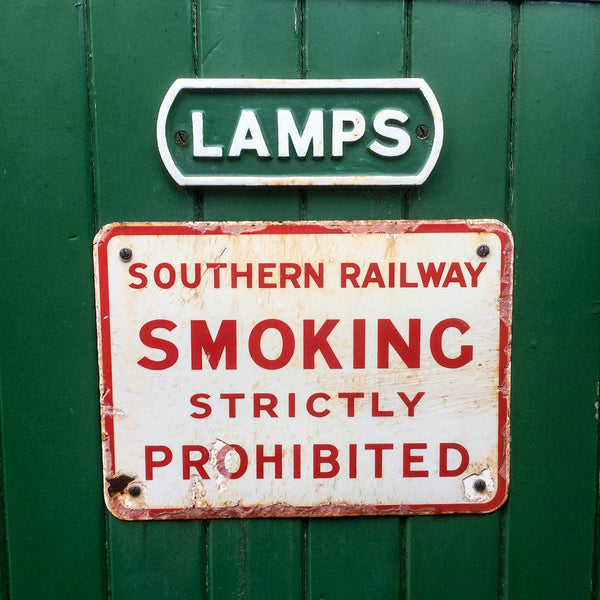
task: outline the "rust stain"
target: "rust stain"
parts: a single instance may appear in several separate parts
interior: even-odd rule
[[[108,485],[107,492],[110,498],[114,497],[117,494],[122,494],[130,483],[136,479],[130,476],[121,474],[106,478]]]

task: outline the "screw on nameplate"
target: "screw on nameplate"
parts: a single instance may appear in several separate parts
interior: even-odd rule
[[[180,146],[186,146],[188,142],[189,136],[188,132],[184,130],[177,130],[174,135],[175,143]]]
[[[421,139],[427,139],[429,135],[430,131],[428,126],[423,124],[417,126],[415,131],[418,138]]]

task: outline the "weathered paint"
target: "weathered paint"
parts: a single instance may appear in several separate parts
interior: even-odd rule
[[[107,505],[116,516],[129,519],[235,516],[313,516],[488,511],[498,508],[506,498],[508,485],[508,388],[512,283],[512,240],[507,228],[495,221],[443,222],[116,224],[104,228],[96,238],[98,321]],[[487,481],[484,491],[472,487],[476,480]],[[395,332],[395,343],[387,340],[388,327]],[[137,485],[138,496],[128,493],[130,483]],[[125,261],[119,253],[125,247],[131,250]],[[484,243],[489,253],[477,253]]]

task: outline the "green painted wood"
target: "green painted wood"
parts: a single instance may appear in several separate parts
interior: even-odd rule
[[[403,597],[405,573],[403,567],[403,519],[386,517],[358,517],[360,518],[311,519],[307,535],[307,598],[311,599],[344,600],[348,598],[369,598],[369,600],[385,600]]]
[[[288,0],[273,0],[261,3],[248,3],[242,0],[212,1],[201,2],[199,37],[199,75],[206,77],[272,77],[295,78],[300,74],[301,16],[298,3]],[[262,599],[302,598],[304,582],[303,566],[304,523],[299,519],[253,521],[233,520],[208,522],[208,562],[207,566],[209,598],[215,600],[226,598]],[[295,189],[204,189],[202,196],[202,219],[207,220],[295,220],[301,217],[300,193]]]
[[[411,219],[482,218],[505,219],[507,202],[511,69],[511,9],[508,3],[427,2],[415,2],[412,13],[410,51],[411,75],[425,78],[431,85],[442,108],[445,128],[442,154],[429,180],[420,188],[411,193],[408,214]],[[497,598],[500,587],[502,510],[490,515],[409,518],[407,525],[407,599],[440,599],[440,590],[444,590],[444,599],[460,598],[474,594],[487,598]]]
[[[410,76],[425,78],[432,88],[440,104],[444,120],[444,141],[440,158],[428,181],[413,192],[409,212],[410,218],[497,218],[505,221],[508,172],[511,72],[511,8],[507,2],[482,2],[478,3],[428,0],[421,0],[412,7]]]
[[[407,16],[405,2],[398,0],[378,0],[368,3],[361,0],[305,0],[303,25],[305,57],[303,63],[307,78],[327,78],[402,77],[405,66],[405,28]],[[317,188],[307,192],[303,217],[310,220],[361,219],[398,219],[404,216],[404,193],[398,189],[364,189],[346,188]]]
[[[315,599],[378,598],[400,598],[404,584],[403,563],[403,519],[391,517],[369,518],[310,520],[307,531],[307,598]],[[373,2],[325,0],[306,0],[304,26],[307,76],[311,78],[364,77],[396,77],[402,75],[405,48],[404,29],[406,15],[404,2]],[[319,188],[306,190],[304,218],[317,220],[338,219],[402,219],[405,196],[401,190],[385,189]],[[340,33],[332,37],[333,30]]]
[[[588,4],[525,3],[519,19],[514,120],[514,200],[511,224],[517,243],[513,352],[512,449],[512,486],[508,512],[506,579],[506,598],[532,597],[557,598],[589,598],[593,573],[594,522],[597,490],[597,396],[600,280],[600,202],[599,140],[600,72],[600,6]]]
[[[301,39],[302,17],[300,0],[272,0],[268,2],[250,3],[244,0],[203,0],[200,6],[200,22],[198,42],[199,56],[198,74],[202,77],[231,77],[296,78],[301,75]],[[207,220],[287,220],[300,218],[300,209],[297,190],[292,188],[272,189],[214,188],[204,191],[202,198],[202,219]]]
[[[302,553],[304,546],[304,525],[302,519],[287,519],[279,520],[255,519],[257,520],[208,521],[208,543],[209,559],[208,564],[209,596],[210,600],[218,600],[224,598],[242,598],[266,600],[278,600],[282,598],[302,598],[304,594],[303,558]]]
[[[205,547],[205,524],[201,521],[152,522],[146,523],[118,522],[114,517],[109,516],[109,552],[110,588],[111,598],[128,598],[137,597],[146,599],[193,600],[206,598]]]
[[[0,4],[0,282],[0,380],[0,415],[5,536],[0,525],[0,597],[21,600],[80,598],[272,598],[535,598],[596,598],[599,590],[597,515],[598,423],[595,419],[599,362],[600,230],[599,120],[600,34],[599,3],[503,2],[360,0],[184,0],[123,3],[89,0],[90,30],[87,39],[84,4],[46,1]],[[510,222],[516,241],[512,422],[512,474],[508,505],[491,515],[394,518],[243,520],[129,523],[106,517],[102,500],[91,247],[92,235],[100,224],[117,220],[402,218],[496,217]],[[169,178],[156,151],[154,120],[165,91],[176,76],[310,77],[419,76],[431,83],[443,110],[446,136],[441,158],[429,181],[418,190],[382,189],[181,190]],[[92,128],[89,122],[86,38],[90,44]],[[512,113],[510,104],[513,58],[516,65]]]
[[[115,221],[183,221],[197,218],[198,208],[196,191],[178,189],[164,168],[158,154],[155,136],[156,116],[166,90],[175,78],[192,76],[194,72],[194,34],[196,23],[192,4],[186,0],[165,3],[158,0],[144,2],[143,11],[138,3],[108,4],[91,0],[90,13],[91,53],[91,90],[93,111],[94,167],[98,226]],[[131,597],[131,590],[141,591],[147,600],[169,598],[200,599],[205,597],[204,528],[197,523],[126,523],[110,517],[108,521],[108,540],[109,584],[113,600]]]
[[[6,530],[5,488],[5,484],[4,469],[2,453],[0,451],[0,600],[8,600],[9,588],[9,576],[8,553]],[[0,381],[0,408],[3,404],[2,395],[2,386]],[[1,437],[2,433],[2,429],[1,425],[2,421],[0,418],[0,448],[3,448]]]
[[[180,189],[175,185],[163,165],[159,155],[156,140],[156,119],[161,102],[169,86],[178,77],[194,76],[194,31],[196,26],[193,8],[189,0],[177,0],[166,3],[160,0],[145,1],[142,10],[139,4],[129,2],[108,4],[102,0],[90,0],[91,60],[91,82],[94,153],[94,174],[98,225],[119,221],[194,220],[198,210],[194,202],[195,191]]]
[[[80,598],[106,599],[105,534],[101,493],[96,361],[91,242],[95,227],[92,201],[85,40],[85,17],[81,3],[41,0],[35,3],[1,3],[0,70],[0,305],[0,370],[2,382],[2,459],[9,574],[9,597],[14,600]]]

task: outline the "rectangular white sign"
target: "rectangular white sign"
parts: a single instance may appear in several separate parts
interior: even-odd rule
[[[486,512],[501,506],[508,492],[510,327],[512,291],[512,235],[502,223],[482,220],[437,222],[139,223],[107,225],[95,239],[95,254],[106,504],[114,515],[126,519]]]

